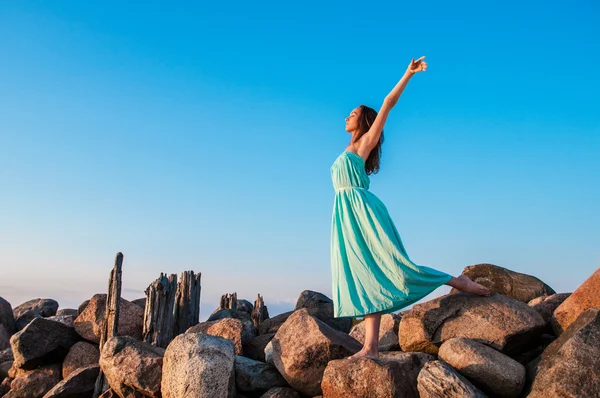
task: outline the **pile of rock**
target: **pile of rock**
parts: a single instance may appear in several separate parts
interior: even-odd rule
[[[347,358],[361,349],[364,338],[364,323],[354,324],[350,318],[333,318],[333,302],[323,294],[310,291],[302,292],[293,311],[262,320],[257,328],[252,319],[252,303],[238,299],[234,308],[218,308],[208,319],[174,338],[165,349],[142,342],[143,302],[135,303],[121,299],[118,335],[108,340],[100,353],[97,345],[105,311],[106,295],[96,295],[78,310],[58,310],[58,302],[46,299],[32,300],[13,309],[4,299],[0,300],[0,397],[90,397],[100,368],[111,387],[102,397],[316,397],[569,397],[600,397],[600,294],[600,269],[571,294],[557,294],[539,279],[489,264],[481,264],[464,269],[466,275],[495,291],[490,298],[457,292],[417,305],[409,311],[382,316],[380,330],[380,358]]]

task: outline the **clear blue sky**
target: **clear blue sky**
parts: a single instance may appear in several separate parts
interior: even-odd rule
[[[344,130],[344,117],[361,102],[376,108],[402,75],[411,57],[427,56],[428,70],[412,79],[386,125],[381,173],[371,177],[371,188],[387,205],[413,261],[458,275],[464,266],[486,261],[539,277],[559,291],[572,291],[600,265],[600,88],[599,5],[593,1],[511,2],[496,2],[314,2],[180,2],[4,2],[0,3],[0,236],[1,295],[14,305],[33,297],[55,297],[63,307],[74,307],[97,291],[103,293],[116,251],[125,253],[123,296],[136,299],[160,272],[202,271],[202,320],[214,309],[221,294],[234,291],[251,301],[260,293],[273,314],[292,308],[300,291],[308,288],[330,295],[329,235],[333,197],[329,168],[350,138]]]

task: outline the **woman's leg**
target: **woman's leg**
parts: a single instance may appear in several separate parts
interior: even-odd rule
[[[457,277],[454,277],[446,284],[457,289],[464,292],[467,292],[482,296],[491,296],[491,291],[487,288],[477,283],[472,281],[464,275],[461,275]]]
[[[357,353],[351,356],[350,358],[368,357],[378,357],[379,347],[379,331],[380,327],[381,313],[379,312],[377,313],[369,314],[365,315],[365,318],[363,322],[365,322],[365,341],[362,349]]]

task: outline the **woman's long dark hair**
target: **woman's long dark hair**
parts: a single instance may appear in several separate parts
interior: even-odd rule
[[[375,110],[365,105],[360,105],[359,109],[361,110],[359,120],[359,131],[353,139],[353,142],[357,142],[369,129],[375,120],[377,113]],[[381,149],[384,138],[383,130],[382,130],[379,141],[370,153],[368,158],[365,163],[365,167],[367,174],[375,174],[380,170]]]

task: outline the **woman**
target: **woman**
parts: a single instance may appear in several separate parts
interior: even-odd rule
[[[459,290],[485,296],[491,295],[489,290],[462,275],[456,278],[437,270],[415,264],[409,259],[397,230],[385,206],[374,194],[369,191],[369,174],[378,172],[383,138],[383,128],[390,111],[395,105],[409,80],[417,73],[428,69],[424,57],[417,60],[412,59],[403,77],[385,99],[379,112],[362,105],[353,110],[346,119],[346,131],[352,134],[350,143],[344,152],[336,159],[331,168],[333,184],[336,191],[332,221],[331,259],[332,275],[332,290],[335,317],[364,315],[365,329],[365,342],[362,350],[351,357],[378,357],[379,330],[381,315],[399,310],[418,301],[440,286],[446,284]]]

